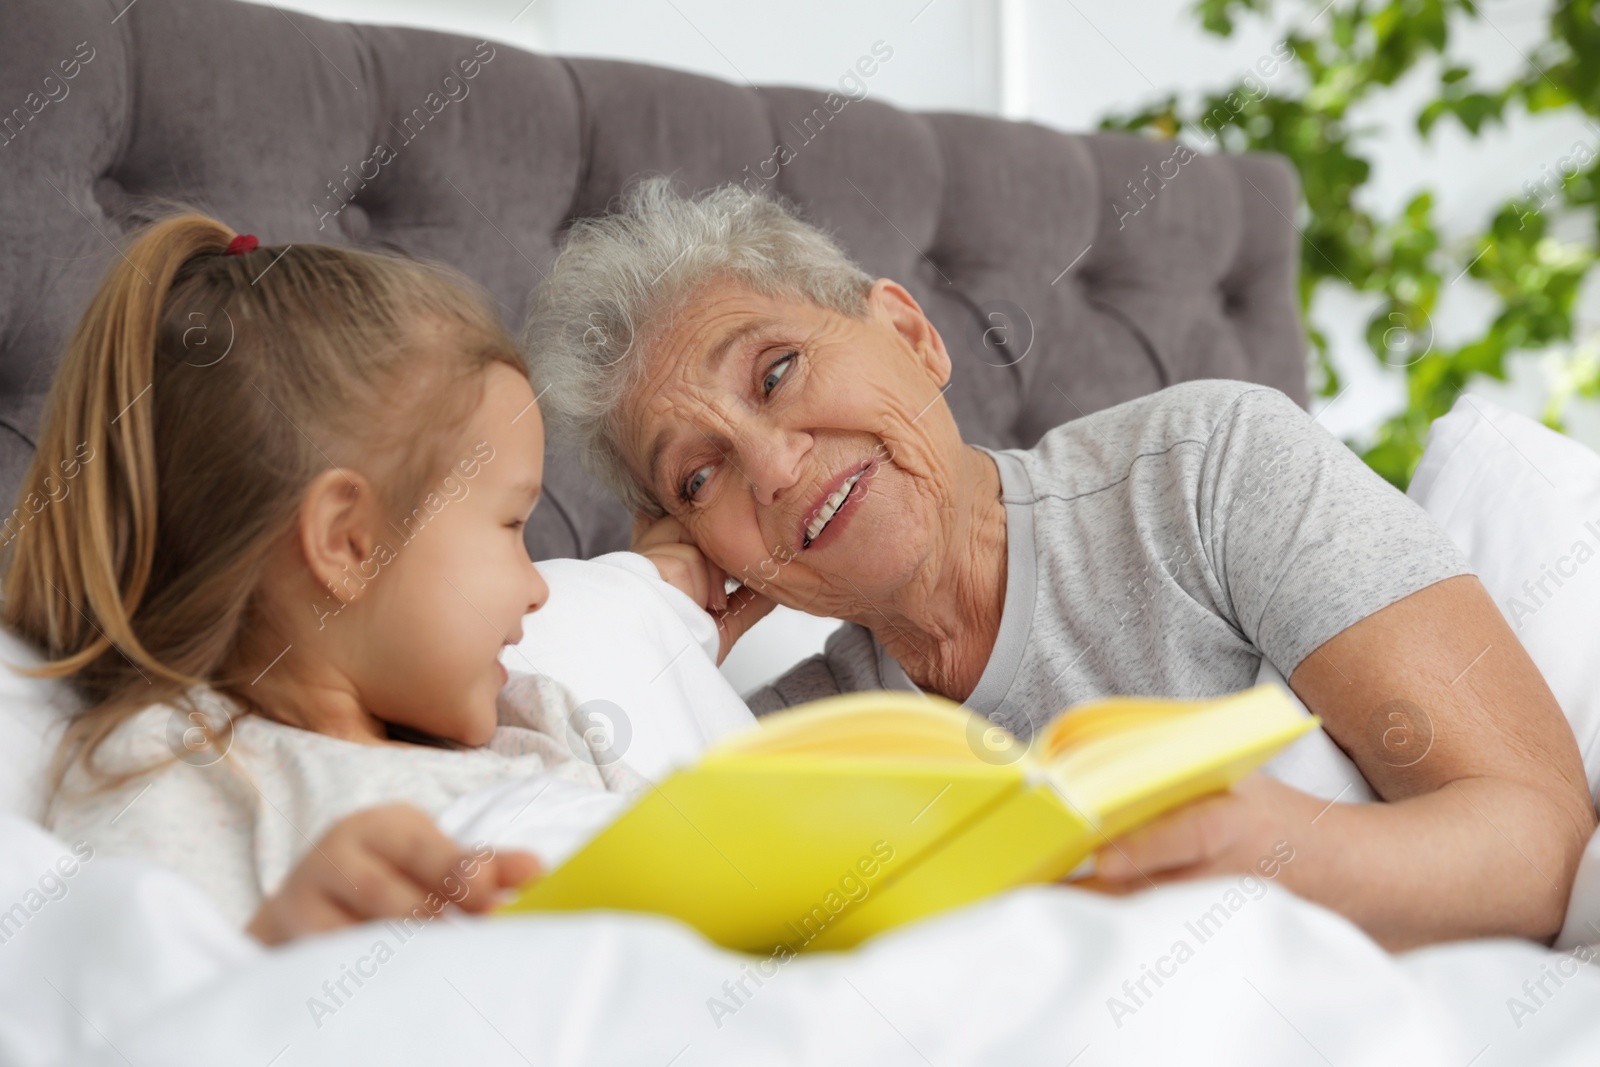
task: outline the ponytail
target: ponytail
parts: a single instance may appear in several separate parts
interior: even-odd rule
[[[50,394],[36,453],[21,488],[19,505],[6,524],[0,543],[14,551],[4,580],[4,624],[35,639],[49,661],[30,673],[47,678],[76,674],[109,654],[125,658],[129,667],[188,687],[196,681],[168,668],[145,649],[130,623],[150,580],[157,540],[157,467],[152,396],[154,355],[162,310],[178,270],[196,254],[223,252],[235,234],[219,223],[202,215],[184,214],[153,224],[114,265],[73,336]]]

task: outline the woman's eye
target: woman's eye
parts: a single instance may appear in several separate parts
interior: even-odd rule
[[[508,523],[507,526],[512,529],[520,529],[526,524],[526,520],[520,519],[516,519]]]
[[[763,395],[769,395],[777,385],[779,381],[798,357],[798,352],[790,352],[771,366],[762,381]]]
[[[683,490],[684,500],[692,499],[698,492],[709,478],[711,469],[709,465],[699,469],[691,474],[684,484]]]

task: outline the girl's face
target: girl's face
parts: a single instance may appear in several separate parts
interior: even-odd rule
[[[371,549],[344,584],[355,594],[343,608],[331,597],[326,605],[346,617],[319,619],[326,629],[342,631],[337,642],[344,668],[362,708],[378,719],[470,745],[485,744],[497,726],[496,698],[507,677],[498,659],[505,647],[521,640],[521,618],[544,603],[549,591],[524,548],[523,529],[542,488],[543,423],[527,378],[505,364],[489,366],[484,397],[462,437],[461,455],[452,458],[448,471],[401,523],[378,523]]]

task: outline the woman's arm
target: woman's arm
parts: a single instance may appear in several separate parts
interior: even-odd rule
[[[1252,870],[1282,840],[1295,851],[1278,878],[1300,895],[1342,913],[1392,950],[1467,936],[1513,935],[1548,941],[1561,927],[1577,863],[1597,820],[1572,732],[1541,675],[1475,576],[1443,580],[1380,610],[1325,642],[1294,670],[1289,683],[1388,804],[1331,805],[1259,775],[1230,794],[1195,803],[1101,851],[1100,881],[1124,885]]]

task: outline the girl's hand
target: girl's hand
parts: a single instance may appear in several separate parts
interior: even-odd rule
[[[1223,875],[1251,874],[1273,878],[1293,860],[1297,846],[1303,848],[1316,828],[1311,824],[1326,805],[1320,800],[1260,773],[1242,779],[1230,792],[1202,798],[1173,811],[1101,848],[1096,854],[1094,876],[1072,884],[1115,894],[1175,881]]]
[[[775,602],[748,586],[740,586],[732,595],[726,591],[727,573],[704,555],[681,524],[671,516],[655,519],[641,514],[636,517],[633,529],[631,550],[651,560],[665,581],[682,591],[715,618],[719,633],[718,665],[724,660],[736,641],[752,626],[776,606]]]
[[[486,912],[502,888],[517,886],[540,872],[538,858],[526,852],[467,851],[443,833],[425,813],[410,805],[396,804],[363,810],[336,823],[288,876],[279,890],[266,900],[245,930],[262,942],[270,945],[375,919],[400,917],[425,911],[430,919],[449,902],[469,912]]]

